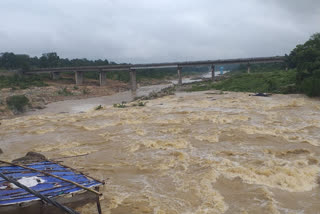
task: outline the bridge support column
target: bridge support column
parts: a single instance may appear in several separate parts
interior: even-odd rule
[[[130,72],[130,77],[131,89],[132,91],[136,91],[137,89],[136,74],[136,70],[131,69]]]
[[[107,84],[106,79],[107,81],[107,72],[102,70],[100,70],[99,75],[99,80],[100,86],[105,86]]]
[[[53,80],[57,80],[60,79],[60,72],[51,72],[51,77]]]
[[[211,80],[214,81],[215,81],[215,65],[211,65]]]
[[[75,71],[75,77],[76,85],[82,85],[83,83],[83,72],[81,71]]]
[[[177,71],[178,75],[178,85],[182,85],[182,72],[181,74],[182,68],[180,67],[179,66]]]
[[[250,74],[251,70],[251,65],[249,63],[247,66],[247,73]]]

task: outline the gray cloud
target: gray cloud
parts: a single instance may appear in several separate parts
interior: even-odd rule
[[[138,63],[143,62],[160,62],[164,61],[210,59],[259,56],[282,55],[289,52],[297,43],[301,43],[308,39],[315,32],[320,31],[318,21],[320,17],[320,1],[316,0],[271,0],[267,1],[253,0],[244,1],[232,0],[221,1],[205,0],[194,1],[188,0],[161,0],[157,1],[143,0],[132,1],[128,0],[50,0],[46,1],[38,0],[23,1],[19,0],[0,0],[0,52],[9,51],[17,53],[27,53],[31,55],[39,55],[45,52],[56,51],[60,56],[72,58],[106,58],[113,61]]]

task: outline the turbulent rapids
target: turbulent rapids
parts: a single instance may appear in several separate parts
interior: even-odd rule
[[[85,154],[89,155],[64,160],[66,165],[88,172],[93,176],[107,182],[103,190],[104,198],[101,202],[103,213],[154,213],[158,214],[225,213],[317,213],[320,209],[319,173],[320,149],[320,101],[297,95],[275,95],[271,97],[251,97],[244,93],[231,93],[221,94],[212,92],[182,93],[150,101],[143,107],[131,107],[120,109],[107,106],[103,110],[72,114],[41,114],[0,121],[0,148],[4,151],[0,159],[10,160],[23,156],[28,151],[40,152],[50,158],[55,158]],[[80,208],[81,213],[94,213],[96,209],[95,204]]]

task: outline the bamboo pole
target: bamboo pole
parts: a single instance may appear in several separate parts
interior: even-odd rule
[[[5,163],[6,164],[20,167],[31,170],[37,172],[41,173],[42,174],[56,178],[63,181],[68,182],[83,189],[93,193],[97,195],[102,196],[102,193],[96,191],[92,189],[86,187],[82,185],[77,183],[60,177],[44,171],[40,170],[39,170],[22,165],[9,162],[1,160],[0,161],[1,163]]]
[[[49,159],[51,160],[55,160],[53,161],[57,160],[71,158],[79,157],[86,156],[90,153],[88,153],[86,154],[71,156],[64,156],[64,157]]]
[[[59,165],[70,169],[75,172],[85,176],[89,178],[97,181],[103,184],[104,185],[106,183],[105,180],[101,180],[93,177],[88,174],[81,171],[65,165],[61,163],[63,162],[61,161],[56,161],[53,159],[49,159],[50,162],[55,163]],[[107,180],[110,178],[106,178]]]

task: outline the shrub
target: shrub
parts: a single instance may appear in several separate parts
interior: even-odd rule
[[[63,88],[58,91],[59,96],[60,95],[65,96],[70,96],[74,94],[66,88],[66,87]]]
[[[28,98],[24,95],[16,95],[8,97],[7,97],[6,101],[8,106],[11,110],[15,110],[19,112],[23,112],[24,108],[29,102]]]
[[[89,94],[90,91],[86,88],[84,88],[83,87],[82,92],[84,95]]]

